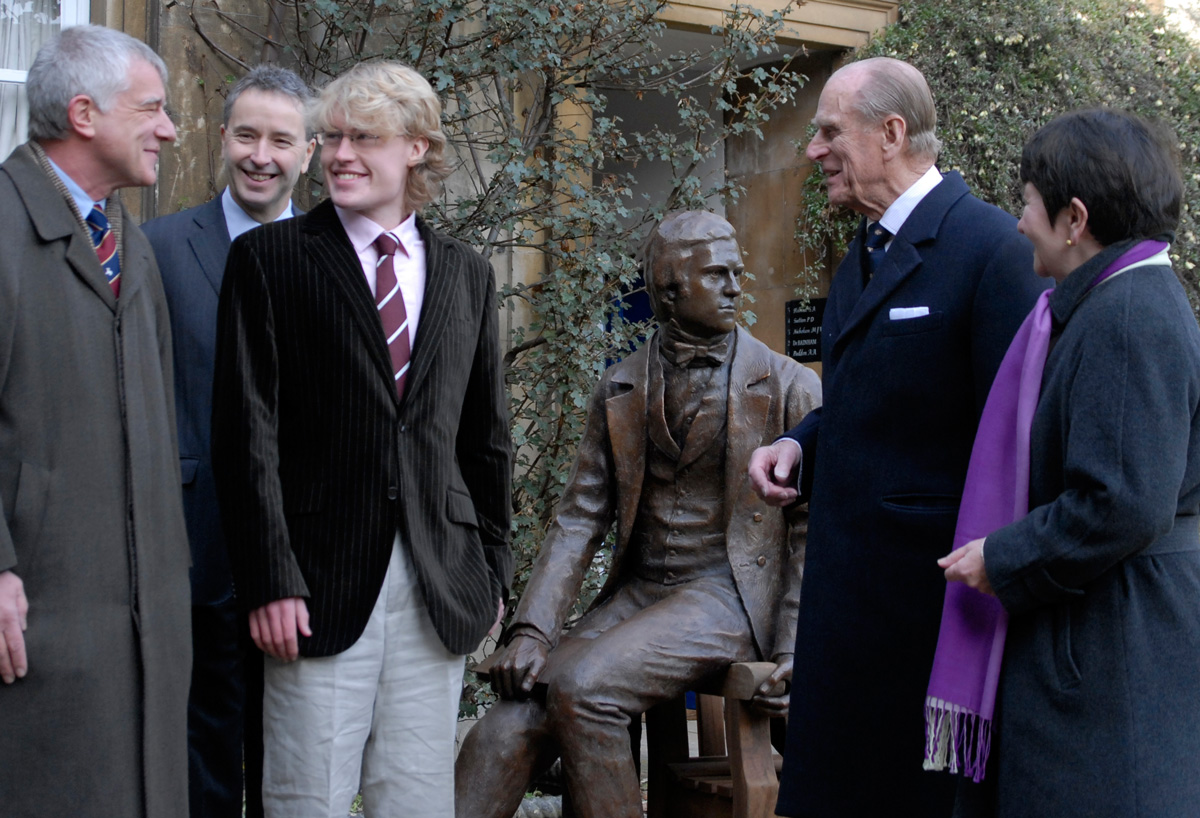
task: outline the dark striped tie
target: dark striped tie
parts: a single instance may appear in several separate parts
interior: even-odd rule
[[[397,241],[388,234],[383,232],[373,243],[379,254],[376,271],[376,305],[379,312],[390,355],[398,398],[403,397],[405,378],[409,367],[411,350],[407,315],[403,297],[394,270],[394,255],[399,246]]]
[[[878,269],[884,259],[886,252],[886,242],[892,238],[892,234],[877,221],[868,223],[865,239],[865,244],[869,263],[865,278],[867,282]]]
[[[120,283],[120,266],[115,237],[111,230],[107,217],[99,205],[95,205],[86,218],[97,255],[114,295],[119,295]]]

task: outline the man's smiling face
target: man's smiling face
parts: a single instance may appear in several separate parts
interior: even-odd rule
[[[298,178],[308,167],[316,142],[306,138],[304,115],[300,102],[284,94],[249,88],[234,101],[228,123],[222,127],[222,151],[232,196],[247,214],[260,223],[267,223],[278,217],[286,207]]]

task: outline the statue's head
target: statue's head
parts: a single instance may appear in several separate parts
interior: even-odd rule
[[[734,228],[724,218],[702,210],[670,213],[652,232],[645,254],[646,284],[652,307],[661,326],[672,322],[687,333],[704,338],[719,337],[732,331],[735,325],[738,302],[741,292],[740,279],[744,269]]]

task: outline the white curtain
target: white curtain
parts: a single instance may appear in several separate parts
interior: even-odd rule
[[[60,28],[60,0],[0,0],[0,68],[27,72],[40,46]],[[23,82],[0,82],[0,160],[7,157],[12,150],[27,139],[28,108]]]

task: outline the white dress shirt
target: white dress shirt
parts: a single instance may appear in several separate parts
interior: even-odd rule
[[[246,232],[259,226],[260,223],[247,214],[244,210],[234,199],[228,186],[222,193],[222,207],[229,236],[231,241]],[[291,218],[295,215],[293,204],[289,201],[288,205],[274,221],[279,221]]]

